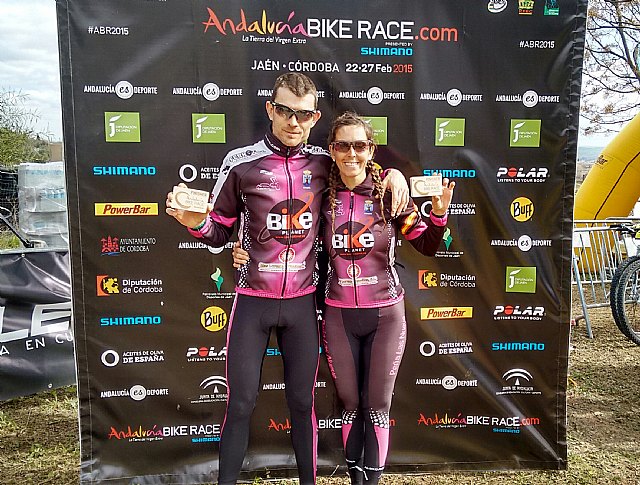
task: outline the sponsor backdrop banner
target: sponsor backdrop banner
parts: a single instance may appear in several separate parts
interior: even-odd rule
[[[69,251],[36,251],[11,251],[0,253],[0,401],[73,384],[76,378],[71,317],[71,287],[69,279]]]
[[[57,0],[59,26],[80,409],[83,482],[107,480],[204,482],[216,479],[220,430],[225,408],[225,337],[235,289],[230,244],[219,252],[207,249],[164,213],[165,194],[180,182],[211,191],[226,151],[258,141],[269,127],[264,106],[277,76],[288,71],[304,72],[318,84],[322,117],[309,142],[325,147],[328,124],[335,114],[352,108],[372,121],[379,147],[377,161],[385,167],[398,167],[407,177],[440,172],[458,182],[448,229],[436,258],[423,258],[404,242],[399,249],[399,271],[407,292],[408,342],[392,405],[390,472],[466,469],[566,468],[566,378],[568,353],[572,208],[586,1],[521,0],[365,1],[253,1]],[[278,346],[273,342],[266,350],[261,391],[253,418],[250,447],[244,466],[251,476],[295,476]],[[330,473],[341,463],[340,410],[323,357],[317,387],[320,473]],[[430,204],[413,186],[414,201],[426,215]]]

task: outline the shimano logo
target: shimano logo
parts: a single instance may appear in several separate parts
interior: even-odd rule
[[[428,176],[440,174],[444,177],[449,178],[476,178],[476,170],[474,169],[425,169],[422,174]]]
[[[93,176],[152,176],[156,175],[157,171],[155,166],[93,166]]]

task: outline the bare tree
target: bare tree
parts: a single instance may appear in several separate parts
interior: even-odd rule
[[[587,21],[587,32],[583,76],[581,115],[589,121],[590,125],[583,130],[586,134],[618,131],[619,125],[628,121],[636,115],[640,107],[640,72],[638,66],[640,51],[639,47],[640,33],[640,0],[590,0]]]

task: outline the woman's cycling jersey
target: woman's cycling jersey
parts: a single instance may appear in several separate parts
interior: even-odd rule
[[[330,160],[327,151],[315,146],[303,144],[291,148],[283,144],[269,132],[263,140],[253,145],[231,151],[224,159],[212,196],[214,208],[201,229],[189,232],[213,246],[223,246],[231,236],[234,224],[240,215],[239,237],[243,248],[250,254],[250,261],[239,270],[236,292],[253,296],[272,298],[293,298],[313,292],[318,281],[316,259],[318,247],[317,238],[322,195],[326,187]]]
[[[391,200],[389,192],[385,193],[383,218],[380,201],[373,196],[373,182],[369,173],[364,182],[350,191],[340,182],[336,195],[335,218],[332,224],[332,216],[328,198],[324,201],[322,214],[325,220],[324,237],[324,247],[328,249],[330,265],[326,289],[326,305],[345,308],[366,307],[378,307],[391,305],[401,300],[404,292],[394,266],[397,235],[398,230],[422,254],[433,256],[437,250],[443,235],[448,216],[439,217],[431,213],[428,224],[422,219],[415,204],[410,203],[409,208],[394,219],[390,215]]]

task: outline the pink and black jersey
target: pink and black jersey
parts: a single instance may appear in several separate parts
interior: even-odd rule
[[[433,256],[437,250],[444,233],[447,216],[439,217],[431,213],[428,223],[423,220],[415,204],[411,203],[408,209],[393,220],[390,215],[391,197],[387,190],[384,200],[384,219],[381,210],[380,200],[373,197],[373,182],[369,174],[363,183],[351,190],[341,184],[336,194],[335,219],[333,223],[328,196],[323,205],[323,216],[325,220],[324,237],[324,247],[328,249],[330,265],[326,289],[326,303],[331,306],[345,308],[389,306],[401,300],[404,292],[394,267],[397,232],[401,233],[422,254]]]
[[[317,238],[322,195],[326,187],[330,160],[328,152],[318,147],[302,144],[296,147],[287,147],[269,132],[259,143],[231,151],[224,159],[217,182],[212,193],[213,210],[200,230],[189,232],[213,246],[223,246],[230,238],[235,223],[240,218],[238,232],[242,246],[250,255],[250,262],[241,268],[236,289],[237,293],[270,298],[292,298],[314,292],[318,279],[316,264]]]

